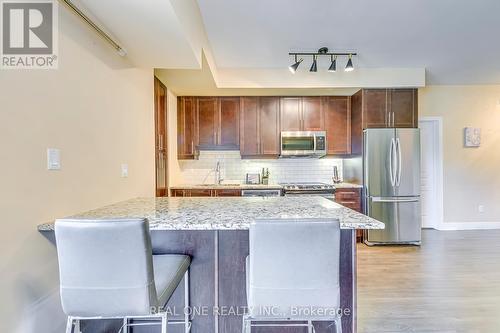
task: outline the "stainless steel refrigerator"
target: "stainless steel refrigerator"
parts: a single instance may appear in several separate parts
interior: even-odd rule
[[[419,129],[394,128],[390,129],[364,129],[363,164],[363,173],[365,213],[370,216],[385,223],[385,230],[369,230],[365,235],[365,243],[369,245],[384,244],[412,244],[419,245],[421,241],[420,176],[420,136]]]

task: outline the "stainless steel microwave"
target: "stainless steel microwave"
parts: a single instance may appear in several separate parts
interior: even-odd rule
[[[321,157],[326,155],[327,152],[326,131],[281,131],[281,157]]]

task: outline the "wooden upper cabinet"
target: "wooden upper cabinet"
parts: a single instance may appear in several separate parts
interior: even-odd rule
[[[327,153],[330,155],[345,155],[351,153],[351,97],[345,96],[337,96],[333,97],[323,97],[324,120],[327,137]]]
[[[240,126],[239,122],[240,112],[240,97],[223,97],[219,99],[219,113],[218,120],[219,118],[218,131],[218,135],[217,146],[228,148],[238,148],[240,139],[239,130]]]
[[[417,89],[391,89],[389,92],[389,112],[392,112],[391,119],[392,124],[391,125],[392,127],[401,128],[414,128],[418,127],[418,114]]]
[[[367,90],[363,90],[363,128],[383,128],[388,127],[388,94],[387,89],[369,89]]]
[[[178,134],[177,138],[178,154],[178,159],[194,159],[196,156],[196,147],[197,145],[195,133],[196,105],[195,97],[178,97],[177,108],[178,108],[177,117],[177,128]]]
[[[324,130],[324,115],[322,111],[321,101],[321,97],[302,97],[302,108],[301,117],[302,119],[301,130],[308,131],[317,131]]]
[[[214,147],[217,145],[218,129],[218,102],[217,98],[209,97],[198,97],[197,100],[196,116],[197,124],[197,130],[198,144],[200,148]]]
[[[279,120],[280,108],[280,101],[278,97],[259,97],[259,131],[260,151],[260,155],[272,155],[276,156],[280,154],[280,124]]]
[[[418,127],[417,96],[417,89],[368,89],[363,91],[362,95],[363,99],[363,128],[414,128]]]
[[[300,131],[302,127],[301,124],[302,123],[301,110],[302,99],[299,97],[282,97],[281,100],[280,114],[281,122],[281,131]]]
[[[259,120],[258,113],[259,97],[242,97],[241,100],[240,125],[240,152],[242,156],[252,156],[260,154],[260,149],[258,125]]]
[[[279,122],[279,110],[280,101],[278,97],[241,97],[241,104],[240,129],[240,152],[243,157],[264,156],[278,156],[280,151],[279,142],[280,125]]]
[[[353,95],[351,99],[352,104],[351,113],[351,154],[356,155],[362,154],[362,142],[363,130],[369,128],[418,128],[418,103],[417,99],[418,89],[364,89]]]

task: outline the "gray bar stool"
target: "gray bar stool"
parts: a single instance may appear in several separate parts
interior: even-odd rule
[[[55,230],[60,276],[60,290],[63,310],[68,317],[66,333],[80,332],[80,320],[105,319],[123,319],[123,325],[120,331],[128,332],[128,326],[161,325],[161,332],[166,333],[168,323],[184,324],[186,333],[189,332],[191,324],[186,310],[183,320],[167,320],[167,313],[163,308],[184,277],[185,306],[189,307],[189,273],[190,257],[185,255],[153,255],[148,221],[144,219],[109,219],[105,220],[73,219],[60,219],[55,222]],[[130,323],[130,320],[144,321],[140,323]]]
[[[273,219],[256,221],[250,224],[250,253],[247,259],[246,273],[247,279],[247,298],[248,312],[243,318],[243,333],[251,333],[251,327],[282,326],[300,326],[307,327],[309,333],[314,332],[313,321],[332,321],[335,325],[336,333],[341,333],[341,316],[337,314],[340,309],[339,261],[340,255],[340,228],[339,221],[335,219]]]

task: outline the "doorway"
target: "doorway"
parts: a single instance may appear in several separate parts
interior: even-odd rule
[[[422,227],[427,228],[440,229],[443,219],[443,167],[442,144],[442,117],[423,117],[419,119],[419,127],[421,131],[421,199],[422,221]]]

